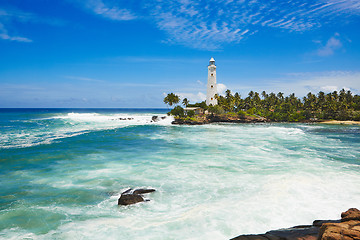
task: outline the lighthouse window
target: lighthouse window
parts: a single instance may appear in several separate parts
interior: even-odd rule
[[[213,100],[213,98],[210,99]]]
[[[211,85],[211,88],[213,88],[213,85]]]
[[[211,73],[211,77],[212,76],[215,74]]]

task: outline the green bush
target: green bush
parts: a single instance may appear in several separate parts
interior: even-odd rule
[[[176,106],[175,108],[170,111],[170,115],[176,116],[177,117],[183,117],[184,115],[184,109],[180,106]]]
[[[210,105],[208,109],[208,111],[214,114],[219,115],[224,113],[225,112],[224,110],[221,106],[217,105],[214,106]]]
[[[187,112],[187,116],[191,118],[192,117],[195,115],[195,111],[191,110]]]
[[[240,118],[243,119],[245,118],[246,114],[244,111],[241,110],[237,113]]]

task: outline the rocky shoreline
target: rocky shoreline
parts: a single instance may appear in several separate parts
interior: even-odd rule
[[[194,119],[184,118],[175,118],[175,119],[172,123],[172,124],[177,125],[202,125],[212,123],[262,123],[269,122],[271,121],[267,119],[262,117],[246,116],[241,117],[234,115],[204,115],[202,116],[198,116]]]
[[[177,125],[201,125],[213,123],[268,123],[275,122],[268,119],[261,117],[249,116],[245,116],[241,117],[233,115],[202,115],[195,118],[187,118],[179,117],[172,121],[172,124]],[[360,125],[360,121],[348,121],[328,120],[304,120],[297,123],[314,123],[327,124],[350,125]]]
[[[341,220],[315,220],[312,225],[305,225],[297,226],[285,229],[274,230],[264,233],[266,234],[248,235],[241,235],[230,240],[360,240],[360,211],[355,208],[351,208],[341,214]]]

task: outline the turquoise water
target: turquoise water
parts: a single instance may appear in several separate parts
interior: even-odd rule
[[[315,219],[338,219],[341,212],[351,207],[360,207],[360,126],[334,126],[317,124],[215,124],[200,126],[172,126],[170,116],[158,122],[150,122],[153,115],[166,116],[166,110],[106,109],[25,109],[19,110],[1,109],[0,117],[0,239],[226,239],[248,233],[261,233],[274,229],[302,224],[309,224]],[[131,187],[154,187],[157,191],[146,196],[151,201],[129,206],[116,206],[120,193]]]

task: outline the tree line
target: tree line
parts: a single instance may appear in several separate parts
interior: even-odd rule
[[[301,99],[296,97],[294,93],[284,97],[284,93],[280,92],[276,94],[272,92],[267,94],[264,90],[260,95],[258,92],[250,91],[244,99],[239,93],[232,94],[230,90],[226,91],[224,96],[218,95],[215,96],[219,105],[211,106],[207,106],[205,102],[190,104],[186,98],[182,101],[184,106],[195,107],[201,107],[213,114],[237,114],[241,116],[246,115],[253,115],[263,117],[273,121],[284,122],[295,122],[309,120],[355,120],[360,121],[360,96],[352,94],[352,92],[343,89],[338,92],[334,91],[327,94],[321,91],[316,94],[310,92]],[[180,102],[180,97],[172,93],[163,99],[165,103],[171,106]],[[181,106],[176,106],[169,114],[181,116],[183,113]]]

